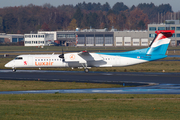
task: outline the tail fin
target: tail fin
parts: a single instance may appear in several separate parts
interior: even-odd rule
[[[165,55],[166,52],[171,39],[168,37],[171,37],[175,31],[173,30],[160,30],[155,32],[157,35],[150,45],[148,51],[147,49],[147,53],[145,53],[150,55],[153,54],[158,54]]]

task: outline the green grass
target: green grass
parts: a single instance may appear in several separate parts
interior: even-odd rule
[[[0,94],[0,119],[5,120],[19,120],[30,119],[37,120],[41,119],[46,120],[62,120],[66,119],[79,120],[91,119],[96,120],[120,120],[155,120],[159,119],[164,120],[179,120],[180,104],[180,95],[162,95],[140,94],[67,94],[55,93],[53,94],[11,94],[13,95],[7,94],[8,95]],[[18,90],[51,89],[68,89],[85,88],[121,87],[120,85],[100,84],[84,83],[54,82],[32,81],[18,81],[0,80],[0,91]]]
[[[68,82],[52,82],[36,81],[21,81],[5,80],[0,80],[0,91],[14,91],[31,90],[49,90],[53,89],[51,90],[58,89],[79,89],[96,88],[113,88],[122,87],[122,85],[114,84],[104,84],[98,83],[100,84],[96,83],[97,84],[93,83],[84,83]]]
[[[9,95],[0,94],[0,120],[19,120],[30,119],[37,120],[41,119],[46,120],[62,120],[66,119],[77,120],[84,120],[88,119],[99,120],[120,120],[158,120],[156,119],[165,120],[179,120],[180,104],[180,95],[162,95],[140,94],[67,94],[56,93],[52,94],[15,94]],[[5,91],[10,90],[21,90],[44,89],[54,89],[58,88],[61,89],[83,88],[110,87],[121,87],[117,85],[98,84],[82,83],[69,83],[53,82],[31,81],[18,81],[0,80],[0,89]]]
[[[69,119],[76,120],[111,120],[144,120],[179,120],[180,104],[180,95],[135,95],[113,94],[24,94],[22,95],[0,95],[0,119],[6,120],[11,119],[17,120],[30,119],[36,120],[37,119],[50,120],[48,119],[59,120]]]

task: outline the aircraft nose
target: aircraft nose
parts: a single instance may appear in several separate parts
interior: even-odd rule
[[[9,67],[9,63],[8,63],[4,65],[6,66],[4,67]]]
[[[12,67],[12,66],[11,62],[9,62],[3,66],[7,67]]]

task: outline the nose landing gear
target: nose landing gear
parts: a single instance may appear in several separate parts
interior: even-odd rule
[[[13,70],[11,71],[16,72],[16,69],[14,68],[11,69]]]

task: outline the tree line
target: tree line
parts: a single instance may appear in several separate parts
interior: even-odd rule
[[[109,30],[113,27],[118,30],[143,30],[147,29],[147,24],[154,22],[158,22],[159,14],[162,17],[167,15],[173,13],[172,8],[169,4],[164,4],[156,6],[152,3],[142,3],[136,6],[128,7],[123,2],[118,2],[111,8],[108,2],[104,4],[96,3],[88,3],[82,2],[84,3],[79,3],[75,6],[71,5],[60,5],[55,7],[50,4],[45,4],[41,6],[30,4],[26,6],[22,6],[8,7],[0,8],[0,33],[30,33],[31,31],[46,30],[44,31],[53,30],[51,31],[58,30],[75,30],[76,27],[79,27],[81,29],[90,29],[88,28],[101,29],[108,28]]]

